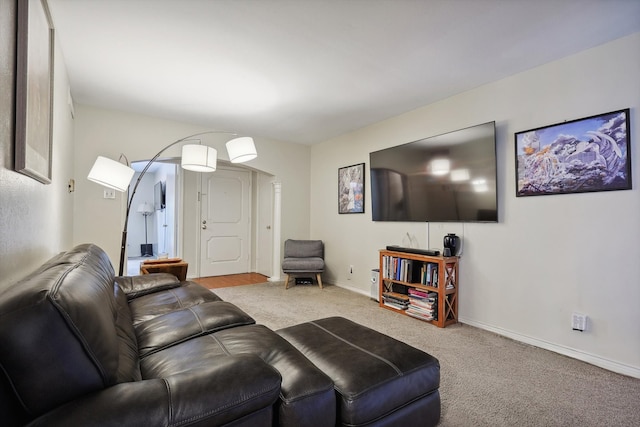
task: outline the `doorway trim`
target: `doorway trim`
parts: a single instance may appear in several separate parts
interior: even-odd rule
[[[176,229],[177,235],[176,240],[178,256],[191,264],[188,273],[188,278],[199,277],[200,271],[200,235],[199,231],[200,223],[200,201],[198,195],[201,191],[201,180],[198,173],[180,169],[177,173],[179,192],[176,203],[178,208]],[[273,204],[272,226],[273,230],[272,255],[272,274],[268,281],[280,281],[281,251],[281,184],[273,174],[245,166],[233,165],[235,167],[267,175],[271,177],[273,188],[272,194]],[[258,221],[257,217],[253,216],[252,222]],[[255,269],[255,264],[250,264],[251,269]],[[251,240],[257,237],[252,233]],[[197,211],[197,217],[193,216]],[[223,164],[229,166],[232,164]]]
[[[272,275],[268,279],[269,282],[277,282],[282,280],[280,274],[281,256],[280,252],[281,244],[281,190],[282,186],[280,182],[274,181],[273,184],[273,238],[272,261]]]

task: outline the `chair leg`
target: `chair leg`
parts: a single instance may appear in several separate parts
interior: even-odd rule
[[[289,274],[285,274],[285,289],[288,289],[289,278],[290,276]]]
[[[323,289],[323,286],[321,277],[321,273],[316,273],[316,276],[320,289]]]

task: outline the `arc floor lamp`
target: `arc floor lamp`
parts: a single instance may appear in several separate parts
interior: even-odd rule
[[[257,157],[257,153],[253,139],[249,137],[239,136],[230,132],[218,131],[207,131],[194,134],[177,140],[161,149],[147,164],[141,172],[131,191],[129,191],[135,171],[129,165],[125,156],[121,155],[118,161],[100,156],[96,160],[88,175],[88,179],[109,188],[122,192],[127,192],[127,202],[124,227],[122,233],[119,266],[119,275],[123,276],[124,268],[127,237],[128,220],[132,202],[137,189],[143,177],[153,163],[168,149],[180,143],[190,141],[199,136],[210,134],[228,134],[236,137],[225,143],[231,163],[243,163]],[[210,146],[199,144],[186,144],[182,146],[181,167],[184,169],[199,172],[212,172],[216,170],[217,158],[217,150]],[[126,164],[119,162],[124,157]]]

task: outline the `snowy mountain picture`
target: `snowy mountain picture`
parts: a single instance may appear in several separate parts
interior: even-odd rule
[[[631,168],[629,156],[629,109],[626,109],[521,132],[515,134],[516,150],[517,181],[516,196],[524,196],[558,194],[631,189]]]

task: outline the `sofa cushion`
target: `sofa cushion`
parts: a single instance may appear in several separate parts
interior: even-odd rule
[[[190,307],[207,302],[214,301],[222,301],[219,297],[211,291],[196,283],[187,281],[188,282],[182,282],[180,286],[173,288],[147,294],[130,300],[129,304],[133,318],[133,324],[136,325],[160,315]]]
[[[33,274],[2,292],[0,296],[0,341],[5,350],[0,353],[0,362],[4,378],[19,398],[25,411],[32,416],[40,414],[74,398],[116,383],[119,358],[119,346],[115,324],[116,308],[113,286],[114,270],[106,254],[96,245],[81,245],[48,263]],[[34,367],[53,367],[50,369],[34,369]]]
[[[116,304],[116,312],[117,314],[115,323],[119,346],[119,358],[117,378],[117,382],[136,381],[141,379],[139,364],[138,345],[135,332],[132,323],[132,319],[126,296],[121,290],[117,283],[113,285]]]
[[[206,366],[202,369],[169,377],[118,384],[102,391],[90,394],[59,407],[28,424],[29,427],[63,427],[88,426],[92,427],[137,426],[210,426],[263,427],[272,425],[274,404],[277,400],[280,387],[280,374],[255,355],[225,356],[215,365]]]
[[[164,273],[154,273],[149,275],[139,276],[119,276],[114,279],[116,283],[127,296],[130,299],[136,298],[147,294],[157,292],[163,290],[179,287],[181,283],[175,275]]]
[[[220,301],[211,301],[165,314],[137,324],[135,329],[138,340],[140,358],[186,340],[227,328],[255,323],[254,319],[236,306],[228,302]]]
[[[223,330],[212,334],[199,337],[165,349],[150,355],[141,360],[141,371],[144,378],[156,378],[205,369],[228,355],[238,355],[249,354],[256,355],[277,370],[282,377],[280,398],[277,408],[277,418],[276,425],[285,426],[335,426],[335,394],[333,390],[333,382],[288,342],[274,332],[262,325],[247,325]]]

